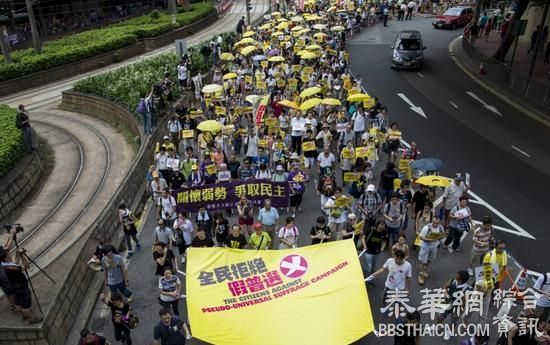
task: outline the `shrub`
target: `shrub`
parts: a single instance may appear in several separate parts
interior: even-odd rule
[[[8,173],[24,154],[24,147],[22,134],[20,130],[15,127],[16,110],[7,106],[0,104],[0,177],[2,177]]]
[[[43,53],[36,55],[31,49],[17,50],[12,55],[13,63],[9,65],[0,60],[0,81],[21,77],[25,75],[42,71],[118,49],[135,43],[137,39],[145,37],[154,37],[172,30],[170,15],[159,12],[159,17],[156,23],[151,22],[152,14],[131,19],[110,25],[104,28],[91,30],[76,34],[70,35],[54,41],[45,42],[43,46]],[[184,12],[177,15],[177,27],[188,25],[209,15],[216,11],[211,2],[192,5],[193,12]]]

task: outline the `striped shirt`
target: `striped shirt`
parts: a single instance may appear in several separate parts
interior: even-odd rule
[[[488,229],[490,230],[485,230],[482,226],[474,231],[473,238],[474,241],[472,251],[475,253],[484,253],[489,251],[490,247],[490,241],[492,234],[492,228]],[[482,245],[481,245],[475,242],[478,241],[482,243]]]

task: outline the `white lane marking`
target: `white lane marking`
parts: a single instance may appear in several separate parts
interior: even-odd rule
[[[511,145],[512,148],[520,153],[525,156],[529,158],[532,156],[530,155],[526,152],[520,149],[514,145]]]
[[[416,73],[422,78],[424,78],[424,75],[422,73],[418,72]]]
[[[458,107],[454,102],[450,101],[448,102],[456,109],[458,109]]]
[[[426,119],[427,119],[427,117],[421,107],[415,106],[413,102],[412,101],[408,99],[406,95],[402,93],[398,93],[397,95],[406,103],[409,105],[410,109]]]
[[[500,112],[495,106],[491,105],[489,105],[478,96],[472,92],[471,91],[467,91],[466,93],[480,103],[481,103],[484,108],[493,112],[501,117],[503,117],[503,116]]]

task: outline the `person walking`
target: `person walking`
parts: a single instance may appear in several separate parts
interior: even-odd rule
[[[111,317],[114,329],[114,335],[116,340],[121,342],[127,345],[132,345],[131,332],[128,322],[130,315],[131,308],[129,304],[124,302],[121,295],[118,293],[112,293],[109,300],[106,298],[105,294],[101,293],[99,298],[105,305],[111,309]]]
[[[431,223],[424,226],[419,235],[421,242],[418,258],[422,268],[419,273],[418,280],[419,285],[424,285],[425,279],[429,277],[428,270],[428,265],[435,260],[439,245],[445,236],[445,232],[443,227],[440,223],[440,219],[436,216],[434,216]]]
[[[275,231],[279,217],[279,213],[278,213],[277,209],[271,206],[271,200],[267,198],[264,202],[264,207],[259,210],[258,221],[262,224],[264,231],[266,231],[271,238],[275,238]]]
[[[159,302],[164,308],[168,308],[172,307],[175,316],[179,316],[179,308],[178,308],[181,290],[181,283],[179,278],[175,275],[173,275],[172,269],[167,266],[164,270],[163,275],[159,279],[158,287],[160,295],[159,298]]]
[[[116,254],[116,250],[111,244],[105,247],[106,255],[101,259],[104,276],[104,284],[109,287],[112,295],[119,292],[126,297],[129,304],[132,300],[133,294],[127,287],[129,284],[128,274],[125,263],[120,255]]]
[[[32,134],[30,121],[28,113],[22,104],[18,106],[18,111],[16,117],[16,127],[22,131],[24,141],[25,149],[27,154],[31,154],[33,151],[32,138]]]
[[[387,277],[385,282],[385,286],[383,294],[383,305],[387,304],[387,300],[388,291],[410,291],[412,272],[412,267],[410,263],[405,260],[405,252],[399,250],[394,253],[394,257],[387,260],[382,267],[367,278],[367,282],[372,281],[380,274],[387,271]]]
[[[457,205],[451,209],[449,216],[450,218],[449,228],[449,232],[447,237],[442,247],[449,250],[449,252],[458,251],[463,234],[469,231],[471,226],[470,224],[471,220],[471,211],[467,204],[469,199],[465,196],[461,196]],[[449,246],[452,242],[452,245],[449,249]]]
[[[474,269],[482,264],[482,259],[485,255],[491,248],[491,243],[495,244],[494,243],[495,239],[494,240],[493,232],[492,221],[490,217],[487,216],[482,219],[482,224],[478,224],[473,232],[473,236],[472,240],[473,242],[469,265],[468,273],[472,276],[474,276]]]
[[[153,345],[183,345],[186,343],[186,339],[190,339],[190,333],[186,323],[176,316],[172,316],[168,308],[162,308],[159,313],[161,320],[154,328],[154,332],[153,339],[154,337]]]
[[[123,226],[123,230],[126,243],[127,251],[128,249],[127,256],[129,258],[131,258],[133,254],[133,250],[131,240],[133,240],[136,246],[137,251],[142,248],[137,237],[137,229],[135,225],[137,219],[131,211],[127,207],[124,203],[121,203],[118,208],[119,212],[119,221]]]

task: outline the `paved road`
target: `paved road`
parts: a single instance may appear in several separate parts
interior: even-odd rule
[[[445,160],[443,175],[450,176],[457,171],[471,172],[473,192],[485,201],[485,205],[473,205],[474,214],[493,216],[497,225],[516,233],[500,232],[499,237],[509,241],[512,253],[527,267],[536,271],[549,271],[548,261],[544,253],[549,236],[546,230],[550,217],[545,207],[545,181],[550,174],[550,158],[546,149],[550,144],[547,128],[535,121],[519,113],[470,79],[454,64],[447,51],[449,43],[461,33],[460,29],[453,31],[433,30],[430,18],[416,18],[412,21],[401,22],[391,21],[388,27],[376,26],[358,35],[350,42],[351,66],[353,72],[363,77],[365,89],[371,94],[379,96],[383,103],[388,106],[391,119],[398,121],[407,139],[416,141],[425,156],[435,156]],[[399,31],[405,29],[416,29],[422,33],[427,50],[423,72],[390,70],[391,52],[389,48]],[[427,119],[412,111],[397,93],[402,93],[416,106],[421,107]],[[519,226],[515,227],[485,206],[489,204]],[[494,106],[502,116],[487,109],[467,92],[471,93],[490,106]],[[520,227],[538,240],[534,240],[526,234],[518,237]],[[357,64],[358,60],[365,60],[369,63]],[[523,248],[534,248],[524,252]]]

